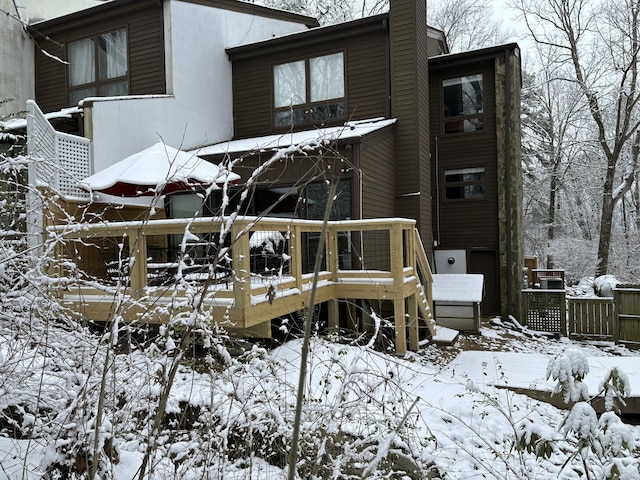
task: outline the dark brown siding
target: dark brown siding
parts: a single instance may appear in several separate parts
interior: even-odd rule
[[[36,29],[32,33],[39,46],[50,54],[66,61],[67,56],[65,44],[71,41],[119,28],[126,27],[128,31],[130,94],[166,94],[163,15],[161,3],[151,0],[140,0],[136,2],[125,2],[121,4],[107,4],[76,14],[64,17],[64,21],[55,20],[36,25]],[[67,69],[66,65],[38,51],[35,59],[36,84],[36,100],[44,112],[54,111],[69,106],[67,95]],[[47,40],[42,36],[47,36],[55,41]]]
[[[346,83],[347,119],[357,120],[389,115],[386,33],[381,29],[359,35],[344,37],[332,40],[330,35],[314,44],[299,47],[293,40],[291,48],[281,48],[276,52],[270,52],[268,42],[263,45],[256,45],[255,55],[233,61],[233,89],[235,138],[240,138],[256,136],[272,133],[272,84],[271,71],[273,63],[280,63],[337,51],[344,51],[346,62]],[[336,124],[342,124],[346,119],[340,119]],[[305,129],[311,128],[306,124]],[[260,54],[263,48],[264,54]]]
[[[453,69],[431,71],[430,76],[432,159],[434,222],[434,232],[439,239],[441,248],[471,248],[475,247],[497,249],[498,244],[497,175],[495,119],[495,97],[493,60],[477,64],[469,64]],[[485,130],[481,132],[453,134],[446,135],[442,134],[442,78],[484,73],[484,88]],[[443,175],[444,170],[484,166],[486,178],[486,197],[482,199],[456,200],[444,200]],[[435,188],[436,174],[439,182],[439,193]],[[437,202],[439,202],[439,223],[438,219]]]
[[[395,216],[395,187],[394,150],[393,131],[391,130],[384,138],[374,145],[361,149],[360,160],[360,168],[362,180],[362,218],[372,218],[391,217]]]
[[[396,166],[395,170],[397,202],[396,212],[398,216],[416,219],[423,243],[429,248],[431,244],[431,226],[429,136],[429,116],[427,45],[426,4],[421,0],[393,0],[390,4],[390,20],[392,88],[392,116],[397,118],[396,131]]]

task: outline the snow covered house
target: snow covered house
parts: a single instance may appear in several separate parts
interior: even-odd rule
[[[215,162],[228,158],[244,158],[239,172],[246,178],[269,157],[269,146],[283,146],[307,138],[330,139],[341,155],[341,191],[333,217],[337,219],[400,217],[416,219],[422,241],[438,273],[482,273],[485,277],[485,295],[482,303],[483,315],[518,315],[523,257],[521,205],[522,191],[520,144],[520,63],[518,46],[513,44],[449,55],[443,33],[426,26],[424,0],[392,0],[389,13],[340,24],[304,31],[226,49],[233,66],[234,138],[202,149],[198,154]],[[254,197],[256,214],[287,187],[293,198],[306,198],[306,210],[302,214],[296,201],[280,203],[277,214],[317,218],[316,204],[325,204],[321,188],[303,184],[314,176],[317,158],[303,154],[297,162],[272,165],[262,178]]]
[[[321,28],[315,19],[232,0],[111,0],[98,6],[34,24],[27,29],[35,44],[34,103],[30,103],[31,139],[42,152],[42,138],[51,137],[51,157],[60,161],[55,172],[36,172],[38,185],[48,182],[81,209],[89,196],[79,186],[82,180],[150,147],[159,140],[216,163],[241,159],[234,168],[240,186],[262,167],[275,148],[308,143],[315,147],[266,169],[256,180],[248,214],[261,214],[278,199],[269,216],[318,219],[326,200],[326,166],[340,177],[339,193],[334,202],[333,220],[392,218],[413,218],[430,261],[439,273],[448,273],[453,264],[460,273],[482,273],[485,277],[484,315],[519,313],[522,254],[519,103],[520,85],[519,51],[516,44],[449,55],[443,33],[427,26],[424,0],[392,0],[389,13]],[[198,198],[188,194],[173,196],[155,217],[180,217],[186,211],[214,212],[221,199],[213,195],[207,205],[197,205]],[[338,234],[340,267],[363,268],[362,233]],[[107,219],[136,218],[146,208],[129,206],[107,213]],[[97,193],[91,206],[123,203],[120,198]],[[66,133],[50,130],[59,121]]]

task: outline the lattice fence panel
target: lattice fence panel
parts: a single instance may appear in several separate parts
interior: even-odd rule
[[[56,189],[58,188],[55,164],[56,154],[56,132],[37,105],[33,102],[27,102],[28,116],[27,126],[28,136],[28,152],[30,156],[35,162],[36,182],[41,185],[48,185]]]
[[[90,175],[90,139],[59,133],[57,135],[57,154],[59,161],[59,175],[58,188],[60,193],[66,197],[85,199],[89,199],[89,193],[79,187],[79,182]]]
[[[529,329],[566,335],[567,331],[566,326],[566,314],[565,291],[541,290],[530,289],[523,291],[523,315]]]
[[[36,180],[37,184],[48,186],[67,198],[88,199],[90,194],[79,187],[79,182],[90,175],[91,152],[89,139],[56,131],[36,104],[31,101],[27,103],[28,115],[28,148],[29,154],[34,161]]]

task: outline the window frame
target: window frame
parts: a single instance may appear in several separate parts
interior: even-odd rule
[[[465,74],[460,74],[444,77],[441,81],[441,96],[442,106],[441,110],[442,126],[442,132],[446,135],[461,135],[478,134],[486,132],[486,92],[485,85],[486,75],[480,70],[475,73]],[[448,104],[445,92],[446,84],[458,80],[462,83],[464,79],[479,79],[480,80],[481,92],[481,109],[473,113],[460,113],[453,115],[447,115],[447,108]],[[467,130],[465,126],[470,125],[480,120],[480,128],[471,129]],[[450,84],[455,86],[455,83]],[[448,127],[453,126],[454,128]]]
[[[130,60],[129,41],[130,37],[127,25],[98,32],[92,35],[77,38],[67,42],[67,57],[69,64],[67,71],[67,100],[69,104],[77,104],[82,98],[106,96],[120,96],[120,95],[102,94],[101,89],[120,83],[126,84],[126,94],[120,94],[123,95],[130,95]],[[102,79],[101,76],[102,71],[101,67],[100,42],[100,38],[106,35],[115,33],[116,32],[124,32],[124,51],[126,58],[125,74],[120,76]],[[71,58],[71,48],[74,43],[90,40],[93,42],[93,81],[72,85]],[[88,91],[93,89],[93,93],[88,93],[79,98],[77,103],[72,101],[73,95],[76,92]]]
[[[443,201],[448,202],[456,202],[483,201],[488,198],[487,186],[487,170],[486,166],[468,166],[470,167],[446,169],[442,169],[442,191]],[[449,197],[448,192],[449,188],[461,189],[460,191],[465,192],[467,187],[473,186],[482,186],[482,194],[475,196],[468,196],[464,195],[459,197]],[[452,175],[458,175],[473,174],[476,173],[482,173],[482,178],[476,179],[464,179],[447,182],[447,176]]]
[[[347,104],[346,51],[344,49],[301,57],[283,62],[273,63],[271,67],[271,93],[272,125],[275,130],[286,130],[298,127],[314,125],[321,125],[346,119],[347,115]],[[312,101],[314,93],[312,88],[311,65],[313,60],[333,55],[340,55],[342,59],[342,96]],[[295,64],[299,62],[304,62],[304,101],[296,104],[290,104],[283,106],[276,106],[277,95],[276,88],[277,84],[276,75],[276,69],[282,66]],[[325,107],[339,113],[335,116],[331,115],[314,116],[314,110],[318,107]],[[278,114],[285,114],[282,118],[282,123],[278,119]],[[293,116],[294,121],[290,121]]]

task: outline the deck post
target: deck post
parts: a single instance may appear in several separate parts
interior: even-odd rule
[[[331,275],[332,281],[338,280],[339,259],[338,250],[338,233],[336,227],[329,226],[327,231],[326,248],[327,268],[331,271]]]
[[[337,299],[332,299],[328,301],[328,323],[329,331],[333,333],[337,333],[339,329],[339,303]]]
[[[295,278],[295,286],[301,293],[302,291],[302,234],[299,226],[294,224],[289,226],[289,250],[291,275]]]
[[[250,251],[249,234],[240,235],[244,227],[241,222],[235,221],[231,227],[232,249],[232,262],[233,268],[232,272],[233,278],[234,302],[235,307],[244,310],[250,306],[250,291],[251,287],[250,278]],[[243,324],[240,328],[244,328]]]
[[[406,298],[407,306],[407,310],[409,337],[409,349],[412,351],[417,351],[419,347],[419,336],[418,313],[418,297],[415,293]]]
[[[403,248],[402,225],[398,223],[393,223],[389,231],[390,237],[390,265],[393,282],[394,287],[398,287],[400,291],[403,283]],[[396,353],[401,354],[406,353],[406,333],[405,310],[405,300],[402,293],[396,295],[393,300],[394,310],[395,340]]]
[[[147,246],[146,237],[142,229],[138,228],[129,230],[128,243],[129,241],[129,253],[130,257],[129,262],[130,287],[133,296],[136,297],[141,295],[147,283]]]
[[[347,310],[346,319],[346,328],[353,332],[357,332],[358,330],[357,314],[356,299],[348,299],[346,303],[346,312]]]
[[[413,229],[407,229],[402,232],[406,233],[406,236],[402,235],[407,246],[406,250],[408,258],[407,259],[408,264],[413,270],[417,278],[417,274],[416,243],[416,236],[412,230]]]
[[[390,264],[393,281],[393,285],[397,287],[402,286],[403,278],[403,251],[402,230],[402,226],[397,223],[393,223],[389,231],[390,237]]]
[[[405,311],[405,302],[403,298],[397,298],[393,300],[394,308],[395,341],[395,349],[397,354],[406,354],[406,334]]]

